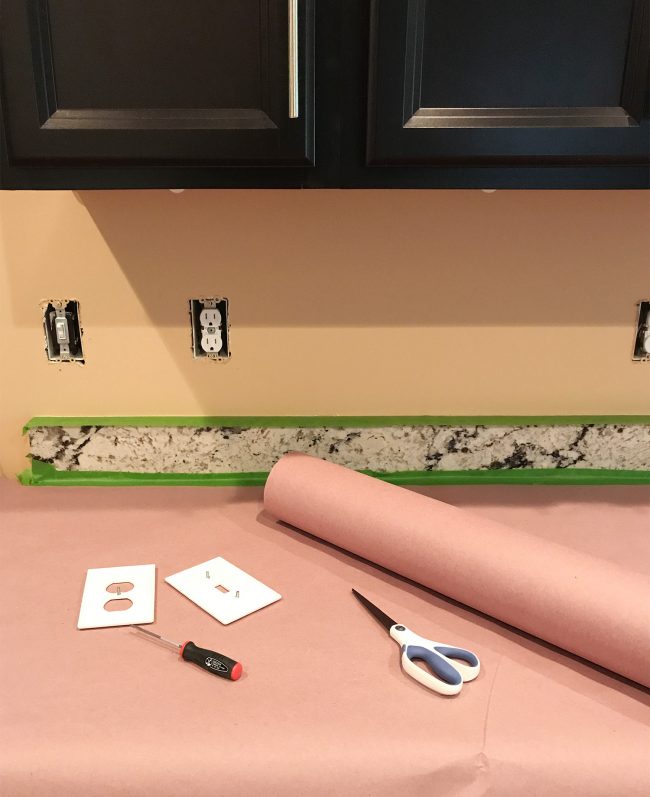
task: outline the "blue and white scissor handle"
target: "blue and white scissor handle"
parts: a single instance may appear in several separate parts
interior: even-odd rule
[[[423,685],[444,695],[455,695],[459,693],[464,682],[470,681],[476,678],[480,671],[480,661],[474,653],[465,649],[440,643],[421,637],[398,623],[390,628],[390,636],[402,647],[401,665],[405,672]],[[432,672],[426,671],[416,664],[414,660],[423,660]]]

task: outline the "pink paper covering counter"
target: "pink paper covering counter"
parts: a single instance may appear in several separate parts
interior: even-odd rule
[[[650,692],[274,521],[263,513],[261,488],[26,488],[0,481],[1,585],[1,683],[0,793],[9,797],[143,796],[346,795],[544,795],[647,795],[650,791]],[[650,488],[494,487],[421,488],[417,491],[646,574],[650,571]],[[189,639],[243,661],[245,674],[238,682],[223,681],[183,661],[173,652],[125,628],[78,631],[76,625],[86,568],[151,563],[157,564],[156,622],[149,628],[181,641]],[[455,698],[443,698],[422,688],[399,669],[399,649],[349,593],[353,585],[392,616],[423,635],[472,649],[481,657],[482,674]],[[164,582],[164,576],[220,555],[282,593],[283,600],[228,626],[222,626]]]

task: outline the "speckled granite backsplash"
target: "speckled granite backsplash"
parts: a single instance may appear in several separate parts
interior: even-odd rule
[[[560,425],[397,425],[336,428],[330,426],[299,428],[156,426],[38,426],[29,430],[32,459],[51,464],[58,471],[96,472],[209,474],[267,472],[286,451],[303,451],[352,468],[385,472],[416,471],[469,471],[519,469],[596,469],[650,471],[650,425],[607,423],[564,423]]]

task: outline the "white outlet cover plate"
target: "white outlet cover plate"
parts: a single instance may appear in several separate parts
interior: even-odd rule
[[[121,626],[136,624],[145,624],[154,622],[155,608],[155,564],[88,569],[81,604],[77,628],[82,629]],[[133,603],[130,607],[121,611],[107,611],[104,607],[110,600],[118,600],[125,597]],[[133,588],[118,595],[113,592],[108,592],[107,588],[112,584],[125,582],[133,583]]]
[[[229,624],[281,599],[281,595],[222,557],[217,557],[167,577],[165,581],[195,603],[222,624]],[[219,590],[219,585],[227,591]]]

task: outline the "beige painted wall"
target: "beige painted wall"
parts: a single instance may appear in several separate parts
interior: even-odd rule
[[[7,476],[23,468],[26,445],[19,432],[23,422],[34,415],[184,414],[503,414],[650,413],[650,364],[631,363],[635,302],[650,297],[650,196],[646,192],[314,191],[220,191],[38,192],[0,193],[0,465]],[[194,360],[191,355],[186,301],[192,295],[224,294],[231,299],[233,360],[226,365]],[[52,296],[81,300],[86,366],[48,364],[44,354],[39,301]]]

